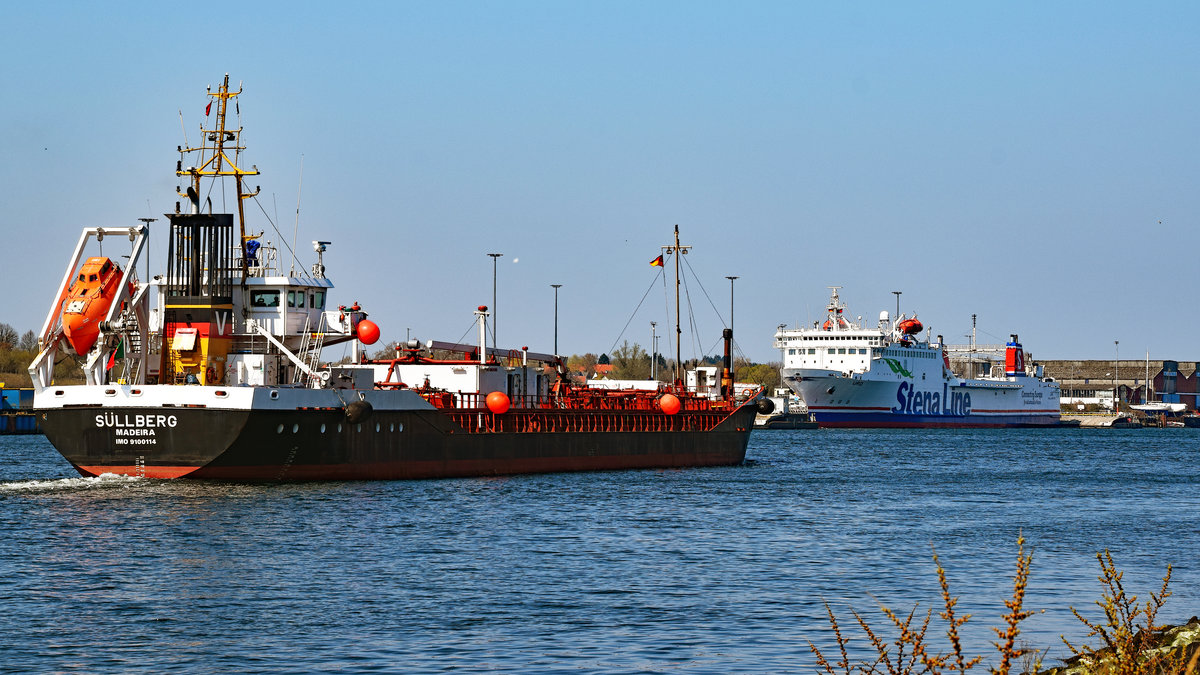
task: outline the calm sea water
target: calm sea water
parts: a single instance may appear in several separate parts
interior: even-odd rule
[[[809,640],[836,654],[823,603],[827,600],[849,628],[851,606],[883,628],[876,602],[900,609],[941,607],[930,547],[936,547],[963,612],[975,614],[965,630],[967,651],[986,654],[1010,590],[1019,532],[1036,552],[1026,607],[1045,611],[1024,623],[1023,639],[1062,654],[1060,634],[1076,640],[1086,633],[1068,607],[1098,616],[1097,550],[1109,549],[1126,573],[1125,587],[1143,598],[1158,587],[1168,562],[1176,568],[1163,618],[1176,623],[1200,612],[1200,429],[1139,430],[863,430],[763,431],[753,434],[747,465],[733,468],[571,474],[415,482],[237,485],[78,477],[42,437],[0,437],[0,670],[7,672],[478,672],[620,672],[755,673],[814,672]],[[929,634],[937,648],[947,649],[936,615]]]

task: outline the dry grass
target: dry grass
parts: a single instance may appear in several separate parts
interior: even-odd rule
[[[1185,664],[1186,649],[1162,648],[1160,644],[1166,626],[1156,624],[1158,613],[1171,593],[1168,588],[1173,569],[1169,564],[1158,594],[1150,592],[1150,599],[1139,605],[1137,596],[1127,594],[1122,581],[1124,573],[1118,570],[1109,551],[1096,554],[1102,572],[1098,578],[1103,588],[1101,600],[1095,602],[1105,617],[1101,620],[1091,621],[1072,606],[1070,611],[1091,631],[1086,637],[1099,636],[1101,644],[1095,648],[1085,645],[1075,646],[1064,637],[1063,641],[1074,656],[1067,661],[1083,667],[1088,673],[1110,673],[1114,675],[1152,675],[1162,673],[1195,673],[1200,650]]]
[[[1096,648],[1064,642],[1073,654],[1067,667],[1050,669],[1047,673],[1134,675],[1170,674],[1200,675],[1200,643],[1164,645],[1163,627],[1155,623],[1158,613],[1169,596],[1170,566],[1159,591],[1139,606],[1136,596],[1127,595],[1122,584],[1123,573],[1117,570],[1110,553],[1096,554],[1101,566],[1102,600],[1094,603],[1103,610],[1104,620],[1090,621],[1072,607],[1073,614],[1091,630],[1088,637],[1099,636],[1102,644]],[[862,673],[895,675],[963,673],[980,664],[984,656],[967,657],[958,631],[972,617],[955,613],[958,598],[951,595],[944,568],[934,550],[933,557],[941,587],[942,611],[938,614],[944,622],[949,651],[935,651],[926,637],[933,611],[926,611],[918,623],[918,605],[904,617],[880,603],[880,610],[890,623],[894,636],[889,642],[856,611],[850,611],[876,653],[874,659],[851,664],[847,647],[849,641],[827,601],[825,607],[838,647],[839,659],[832,663],[814,643],[808,642],[819,667],[829,675]],[[1043,653],[1019,641],[1021,622],[1035,614],[1023,607],[1034,553],[1026,550],[1024,537],[1017,537],[1018,552],[1011,596],[1004,602],[1007,612],[1002,617],[1002,626],[992,628],[996,635],[997,665],[988,670],[995,675],[1008,675],[1014,667],[1025,673],[1041,673]]]
[[[810,641],[809,645],[820,667],[829,675],[860,673],[885,673],[892,675],[959,673],[969,670],[981,662],[982,656],[966,657],[958,630],[969,621],[970,615],[957,616],[955,609],[959,598],[951,595],[945,571],[935,551],[933,557],[942,591],[943,610],[939,614],[946,626],[946,635],[950,648],[948,652],[934,651],[925,636],[933,613],[928,610],[919,625],[914,626],[918,608],[914,607],[903,620],[892,610],[881,604],[880,609],[897,633],[891,642],[884,640],[856,611],[852,613],[878,655],[873,662],[850,663],[846,646],[849,642],[842,632],[832,609],[825,603],[826,610],[837,641],[841,659],[831,664],[817,646]],[[990,672],[1002,675],[1008,675],[1013,663],[1024,657],[1034,655],[1034,670],[1040,664],[1035,651],[1017,645],[1020,622],[1033,614],[1022,608],[1032,560],[1032,552],[1026,552],[1024,537],[1019,537],[1013,595],[1004,602],[1009,611],[1004,617],[1004,628],[993,628],[1001,642],[993,642],[1000,654],[1000,664]]]

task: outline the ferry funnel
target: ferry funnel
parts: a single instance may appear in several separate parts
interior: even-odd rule
[[[1011,334],[1011,341],[1006,344],[1006,376],[1011,377],[1026,377],[1023,349],[1016,334]]]

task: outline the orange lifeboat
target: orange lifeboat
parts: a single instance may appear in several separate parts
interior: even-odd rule
[[[902,335],[914,335],[923,330],[923,326],[920,321],[915,318],[907,319],[899,323],[898,329]]]
[[[98,336],[100,323],[106,315],[116,294],[122,276],[120,267],[107,257],[90,257],[82,266],[76,278],[67,291],[62,312],[63,333],[75,352],[80,355],[86,354],[92,347]]]
[[[822,326],[823,330],[827,331],[832,330],[835,324],[833,319],[826,319]],[[847,320],[842,317],[836,317],[836,325],[841,328],[848,328],[849,326]]]

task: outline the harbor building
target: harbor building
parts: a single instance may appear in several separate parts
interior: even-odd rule
[[[1165,360],[1049,360],[1040,362],[1048,376],[1055,378],[1061,386],[1061,402],[1063,406],[1078,406],[1097,405],[1104,409],[1113,409],[1114,396],[1123,404],[1141,404],[1149,402],[1181,403],[1194,411],[1200,403],[1200,362]]]

